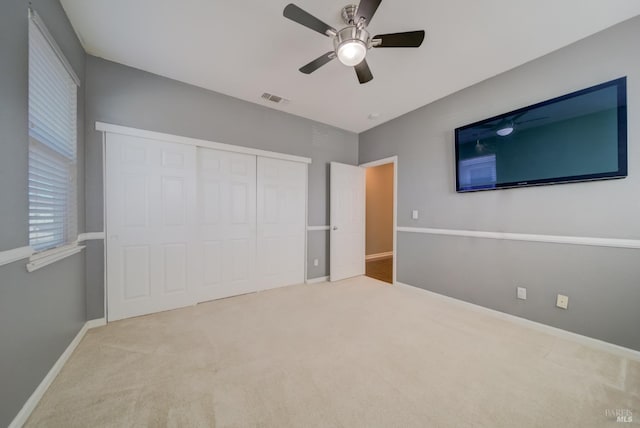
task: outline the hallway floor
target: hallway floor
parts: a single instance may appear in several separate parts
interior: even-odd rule
[[[393,281],[393,257],[383,259],[368,261],[366,263],[366,276],[386,282],[392,285]]]

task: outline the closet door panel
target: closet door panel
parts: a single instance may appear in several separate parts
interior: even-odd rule
[[[194,303],[196,242],[195,237],[196,178],[195,174],[196,156],[195,147],[117,134],[107,134],[106,153],[106,184],[107,284],[108,307],[107,316],[110,321],[186,306]]]
[[[199,225],[198,230],[200,245],[199,266],[200,284],[197,295],[198,301],[206,301],[255,291],[256,201],[256,156],[202,148],[198,148]]]
[[[257,246],[259,289],[265,289],[301,283],[304,283],[306,212],[306,199],[307,165],[301,163],[269,158],[258,157],[257,172],[257,225],[258,229]]]

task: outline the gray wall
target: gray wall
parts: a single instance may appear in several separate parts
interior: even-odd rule
[[[640,16],[529,63],[454,94],[361,134],[359,145],[360,163],[398,154],[398,226],[405,226],[540,234],[640,239],[640,204],[638,199],[640,160],[640,57],[637,53],[637,42],[640,38]],[[398,280],[409,284],[610,342],[640,350],[640,250],[618,249],[412,234],[400,232],[398,236]],[[454,148],[453,131],[456,127],[626,75],[628,79],[629,176],[625,179],[461,194],[455,192]],[[569,309],[565,311],[554,307],[557,292],[569,295]],[[515,300],[515,285],[528,287],[528,301]],[[420,220],[410,220],[411,209],[419,209]]]
[[[31,273],[26,271],[24,260],[0,267],[0,426],[8,425],[80,329],[85,321],[84,253],[80,253]],[[27,0],[7,0],[2,2],[0,18],[0,167],[0,252],[28,245],[28,213],[27,190],[28,152],[28,61],[28,35]],[[31,0],[32,6],[40,15],[81,80],[84,81],[84,67],[85,55],[58,1],[42,0]],[[78,92],[78,111],[79,142],[78,151],[79,175],[79,232],[84,230],[83,174],[84,100],[84,86]]]
[[[86,67],[87,94],[86,103],[86,201],[87,231],[103,231],[102,155],[101,134],[95,131],[95,122],[99,121],[219,142],[309,157],[314,160],[309,169],[309,224],[320,225],[327,223],[327,180],[328,162],[333,161],[357,164],[358,135],[352,133],[271,109],[88,55]],[[87,249],[87,305],[89,318],[103,317],[103,246],[96,245]],[[327,240],[324,232],[309,232],[309,260],[319,258],[319,267],[310,266],[309,278],[328,275]]]

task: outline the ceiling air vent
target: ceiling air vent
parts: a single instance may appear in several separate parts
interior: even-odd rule
[[[262,98],[269,101],[276,103],[283,104],[287,104],[290,102],[289,100],[279,96],[271,94],[265,92],[265,93],[262,94]]]

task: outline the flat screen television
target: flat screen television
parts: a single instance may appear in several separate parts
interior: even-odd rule
[[[626,77],[618,79],[526,107],[455,129],[456,192],[463,192],[605,179],[622,178],[627,176],[627,128]]]

